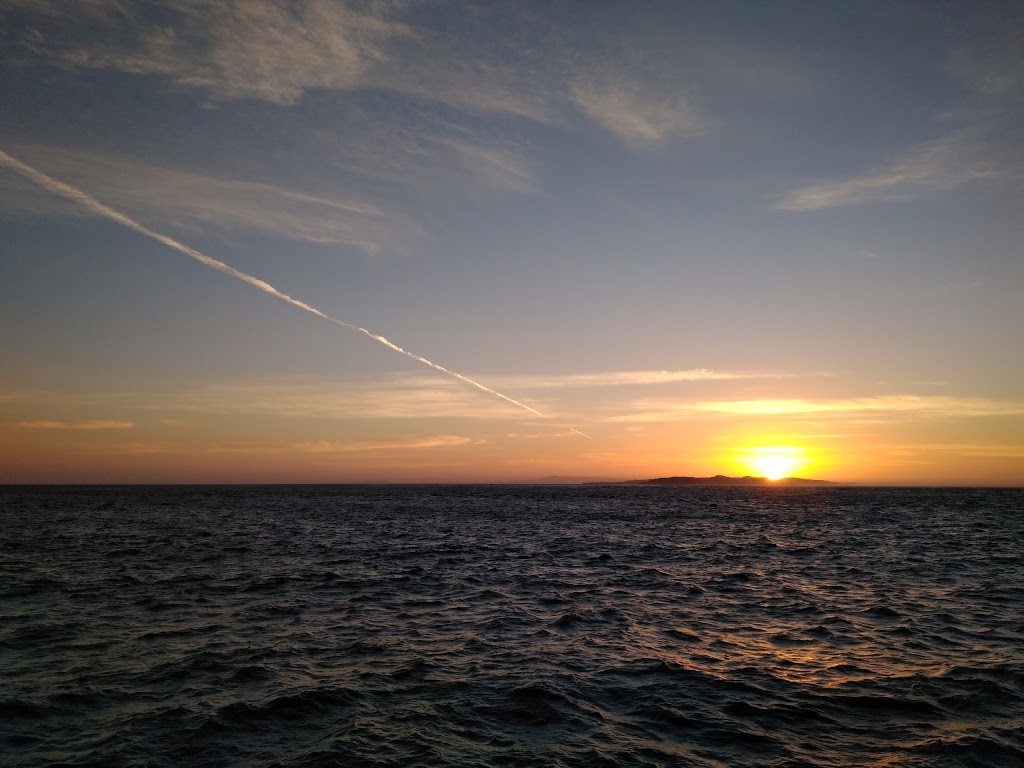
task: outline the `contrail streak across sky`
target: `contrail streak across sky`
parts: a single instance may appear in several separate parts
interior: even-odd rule
[[[0,149],[0,164],[25,177],[46,190],[69,199],[95,214],[142,234],[186,255],[205,265],[251,285],[266,293],[330,322],[362,334],[383,345],[405,356],[542,418],[549,417],[530,406],[401,347],[384,337],[359,326],[336,318],[282,292],[268,283],[198,251],[168,236],[154,231],[124,214],[105,205],[90,195],[66,183],[52,177],[26,164]],[[590,437],[570,427],[572,431],[585,437]]]

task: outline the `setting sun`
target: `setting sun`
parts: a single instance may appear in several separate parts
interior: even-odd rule
[[[795,471],[807,463],[803,449],[795,447],[758,447],[749,449],[740,459],[743,464],[748,467],[758,475],[773,480],[778,480],[784,477],[792,476]]]

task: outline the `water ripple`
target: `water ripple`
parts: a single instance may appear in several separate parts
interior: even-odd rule
[[[0,699],[0,737],[5,765],[302,766],[1010,766],[1024,764],[1024,494],[1017,490],[365,486],[351,487],[2,488],[0,498],[0,664],[6,680]]]

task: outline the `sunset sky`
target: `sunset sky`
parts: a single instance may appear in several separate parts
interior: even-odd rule
[[[1024,485],[1024,6],[1011,1],[529,2],[190,0],[2,0],[0,21],[0,482],[372,482],[527,481],[555,474],[618,479],[680,475],[783,473],[867,484]],[[415,355],[479,384],[437,370]]]

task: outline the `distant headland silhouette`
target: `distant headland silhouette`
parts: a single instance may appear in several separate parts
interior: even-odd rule
[[[709,477],[698,477],[678,476],[659,478],[604,482],[596,482],[584,483],[590,485],[676,485],[699,486],[809,486],[832,485],[832,481],[791,477],[782,478],[774,480],[764,477],[747,476],[739,477],[729,477],[721,474]]]

